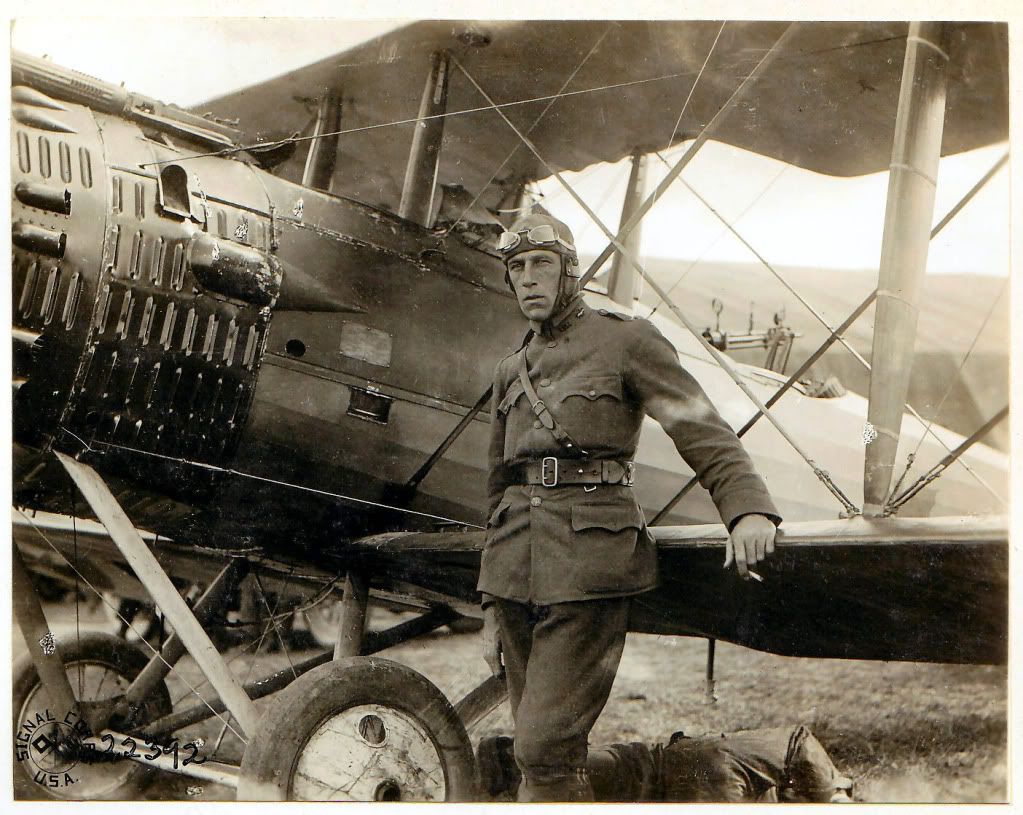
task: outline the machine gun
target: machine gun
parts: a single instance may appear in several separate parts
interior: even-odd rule
[[[753,303],[751,302],[747,331],[743,333],[721,331],[720,318],[724,306],[720,299],[714,298],[711,303],[716,317],[716,326],[712,329],[708,327],[702,332],[704,338],[720,351],[740,350],[762,348],[766,350],[766,357],[762,367],[784,375],[788,364],[794,339],[803,335],[784,325],[785,309],[783,308],[773,315],[774,326],[764,329],[754,329]]]

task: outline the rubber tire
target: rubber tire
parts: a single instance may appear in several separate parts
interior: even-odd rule
[[[468,735],[453,707],[440,690],[422,675],[407,667],[390,660],[370,656],[344,658],[327,663],[301,676],[274,697],[273,703],[263,716],[256,734],[248,742],[242,760],[237,797],[239,801],[289,801],[293,771],[303,748],[323,721],[352,707],[365,704],[386,706],[413,718],[430,736],[444,769],[446,801],[468,801],[476,799],[475,757]]]
[[[66,668],[80,662],[102,665],[110,668],[129,681],[133,680],[148,663],[149,657],[137,646],[111,634],[96,632],[83,635],[79,639],[60,643],[61,655]],[[38,674],[29,654],[23,654],[13,666],[12,697],[12,733],[16,733],[19,725],[18,717],[24,704],[40,682]],[[135,764],[135,769],[128,774],[126,781],[111,794],[93,800],[130,800],[152,780],[155,771],[140,764]],[[14,761],[15,791],[28,792],[36,793],[32,800],[76,800],[49,794],[47,790],[26,776],[23,762]],[[161,682],[147,701],[147,712],[151,721],[172,712],[172,701],[165,682]]]

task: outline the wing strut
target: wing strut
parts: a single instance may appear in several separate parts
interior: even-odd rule
[[[799,28],[799,23],[791,23],[771,48],[719,109],[678,161],[659,183],[657,187],[640,205],[626,224],[620,228],[618,233],[591,264],[581,280],[581,286],[585,286],[608,259],[633,228],[639,223],[708,140],[739,101],[744,98],[755,85],[763,73],[780,54]]]
[[[847,349],[861,366],[870,374],[872,367],[859,352],[855,350],[843,336],[844,329],[840,329],[836,332],[822,315],[771,264],[693,187],[680,176],[676,179],[685,186],[761,263],[794,296],[803,304],[826,330],[830,332],[829,344],[836,339]],[[1009,158],[1006,153],[959,201],[931,231],[928,239],[932,240],[945,227],[997,172]],[[924,431],[922,437],[930,435],[948,452],[952,449],[941,436],[933,432],[930,422],[925,421],[923,417],[915,407],[907,401],[903,407],[919,422]],[[961,459],[957,459],[967,472],[997,500],[1002,500],[984,479],[971,468],[968,463]],[[670,166],[660,152],[654,153],[666,166]]]
[[[909,26],[890,171],[879,272],[878,295],[873,342],[868,422],[878,434],[866,448],[864,468],[864,514],[881,516],[892,478],[909,382],[918,317],[918,298],[925,274],[944,121],[948,60],[942,23],[914,22]]]
[[[447,105],[449,78],[449,59],[446,53],[438,52],[433,55],[431,69],[422,96],[404,181],[398,215],[428,228],[433,207]]]
[[[67,675],[61,655],[59,643],[55,639],[49,627],[37,592],[17,545],[12,545],[12,569],[13,615],[22,633],[28,652],[43,685],[51,696],[61,716],[79,711],[79,706]],[[16,730],[21,724],[15,723]]]
[[[330,186],[336,164],[342,108],[340,99],[335,89],[326,89],[320,100],[315,122],[314,132],[310,144],[303,173],[302,182],[304,186],[330,191]]]
[[[614,255],[607,285],[609,299],[631,311],[642,281],[638,279],[632,267],[627,263],[619,252]],[[624,199],[619,228],[619,235],[631,221],[634,214],[642,204],[642,198],[646,174],[646,156],[638,150],[633,153],[631,160],[631,168]],[[641,222],[637,222],[620,240],[634,256],[639,256],[641,237]]]
[[[260,715],[254,704],[230,670],[206,633],[107,486],[92,468],[60,453],[55,454],[108,532],[122,554],[158,606],[171,623],[176,633],[237,721],[247,737],[251,737],[257,728]]]

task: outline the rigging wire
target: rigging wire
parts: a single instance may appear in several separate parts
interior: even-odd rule
[[[668,142],[664,149],[668,149],[672,144],[686,110],[692,98],[702,76],[712,56],[727,22],[725,19],[721,24],[704,61],[691,87],[673,128],[669,136]]]
[[[618,168],[613,182],[607,184],[604,194],[598,202],[594,209],[598,211],[604,208],[612,195],[616,192],[620,182],[626,178],[626,170],[631,171],[628,163],[623,163]],[[595,226],[588,218],[576,237],[576,244],[579,245],[583,237],[589,234],[589,230]]]
[[[415,123],[429,119],[475,113],[490,109],[490,106],[435,114],[430,116],[409,118],[309,136],[293,136],[275,140],[231,147],[220,150],[180,157],[174,159],[142,163],[141,167],[154,166],[196,158],[229,155],[243,151],[279,147],[289,143],[344,135],[369,130]],[[690,76],[691,70],[585,89],[560,94],[566,96],[589,93]],[[832,47],[802,51],[799,55],[804,58],[839,50],[850,50],[854,48],[906,39],[905,34],[883,38],[847,43]],[[504,103],[500,106],[512,106],[545,101],[554,97],[547,95]],[[742,66],[748,61],[740,57],[735,62],[721,66],[724,71]],[[355,67],[369,63],[354,63],[345,67]],[[766,49],[765,55],[772,50]]]
[[[259,578],[258,572],[252,574],[254,581],[259,590],[260,596],[267,611],[275,633],[279,643],[285,655],[294,678],[298,678],[294,665],[288,652],[282,635],[274,617],[281,600],[281,594],[278,594],[273,610],[271,609],[261,582]],[[290,574],[287,579],[290,581]]]
[[[1005,152],[995,163],[952,208],[932,230],[931,234],[932,238],[940,232],[975,196],[998,172],[1008,162],[1009,153]]]
[[[585,285],[613,253],[615,248],[622,248],[620,243],[657,203],[677,176],[681,173],[732,110],[734,105],[753,87],[770,64],[781,58],[785,46],[797,35],[801,24],[791,22],[755,66],[735,88],[731,94],[717,110],[669,172],[631,215],[627,223],[621,226],[618,235],[612,236],[608,243],[581,278],[581,285]]]
[[[108,606],[127,628],[139,637],[140,641],[172,672],[203,702],[218,719],[225,721],[223,716],[199,694],[195,690],[185,677],[178,672],[175,666],[171,664],[164,658],[159,649],[155,648],[147,641],[142,633],[135,629],[131,622],[124,617],[102,594],[49,539],[35,523],[32,518],[19,507],[13,508],[26,520],[39,535],[84,584],[96,594],[104,604]],[[247,743],[247,739],[235,729],[229,725],[230,729],[243,743]]]
[[[276,140],[254,143],[156,161],[140,163],[140,167],[149,167],[199,158],[226,156],[246,151],[280,147],[287,144],[307,141],[316,139],[347,135],[390,127],[413,124],[434,119],[474,114],[491,110],[495,107],[504,108],[531,104],[566,97],[600,92],[673,79],[690,75],[690,70],[577,90],[545,95],[491,105],[482,106],[419,117],[407,118],[306,136],[291,136]]]
[[[728,232],[728,228],[722,228],[696,259],[691,262],[666,292],[669,296],[681,283],[684,278],[702,261],[705,256],[718,242]],[[747,205],[732,222],[737,224],[748,212],[754,208],[791,165],[783,164],[769,182]],[[646,317],[650,318],[664,302],[663,298],[659,298]],[[655,151],[655,155],[667,166],[671,166],[660,152]]]
[[[317,605],[329,596],[339,580],[338,576],[333,576],[311,598],[293,609],[274,615],[277,621],[282,622],[299,614]],[[230,665],[246,654],[249,650],[254,648],[253,656],[257,653],[272,626],[272,622],[268,620],[259,636],[254,638],[243,644],[236,646],[236,653],[226,660],[226,664]],[[173,702],[172,707],[175,707],[191,695],[191,690]],[[200,689],[210,682],[207,677],[203,677],[202,681],[196,684],[195,688]],[[255,663],[250,662],[245,685],[248,681]],[[294,566],[289,573],[289,582],[295,572]]]
[[[787,280],[783,275],[779,272],[705,199],[685,180],[678,176],[674,179],[680,181],[760,262],[812,315],[830,334],[834,334],[834,329],[828,322]],[[903,406],[925,429],[924,436],[931,434],[947,452],[952,450],[938,434],[933,432],[928,424],[912,404],[907,403]],[[838,340],[868,373],[872,371],[872,366],[850,343],[846,338],[839,336]],[[958,459],[959,463],[997,500],[1004,505],[1004,501],[985,480],[962,459]],[[991,170],[971,189],[959,204],[963,205],[1000,169],[1000,162]],[[930,234],[932,238],[948,223],[961,206],[957,205]],[[667,164],[666,160],[658,153],[658,157]]]
[[[858,514],[859,510],[835,483],[828,472],[824,470],[806,453],[795,439],[781,424],[777,417],[770,413],[753,391],[746,385],[721,353],[703,338],[698,330],[670,300],[668,305],[686,327],[703,345],[733,381],[760,410],[782,436],[801,456],[811,468],[816,476],[842,505],[848,514]],[[492,99],[467,70],[457,59],[451,58],[455,65],[466,76],[476,89],[494,108],[508,126],[585,211],[590,218],[598,225],[621,255],[632,264],[655,292],[659,294],[663,291],[645,271],[632,252],[625,248],[597,215],[564,179],[560,173],[541,155],[535,145],[494,104]],[[746,81],[766,67],[772,54],[778,50],[778,45],[795,29],[791,25],[764,56],[748,77]]]
[[[466,521],[359,498],[343,494],[270,478],[230,468],[226,468],[211,464],[166,455],[107,442],[93,440],[93,444],[101,446],[175,462],[214,472],[237,476],[292,489],[405,514],[476,529],[484,529],[485,527]],[[92,447],[86,444],[86,449],[92,452],[96,452]]]
[[[278,592],[273,610],[269,606],[258,573],[254,572],[252,576],[267,609],[270,613],[270,621],[278,635],[278,640],[291,668],[293,675],[297,680],[297,675],[289,653],[274,620],[274,616],[286,591],[295,570],[293,566],[286,577],[282,575],[281,579],[284,584]],[[249,682],[256,663],[256,658],[269,627],[268,623],[261,635],[248,665],[245,677],[241,683],[244,688]],[[211,752],[211,757],[215,759],[223,743],[227,730],[226,721],[218,734]],[[233,713],[228,712],[228,722],[233,717]],[[230,660],[226,664],[230,664]]]
[[[812,352],[789,377],[781,387],[764,402],[765,407],[770,408],[783,397],[833,344],[839,334],[844,333],[876,299],[876,290],[870,293],[846,318],[840,326]],[[699,483],[698,477],[694,474],[689,480],[662,508],[650,522],[650,526],[655,526],[674,508],[681,499]],[[758,409],[735,434],[741,438],[756,425],[763,414]]]
[[[908,455],[904,471],[892,489],[890,494],[893,504],[903,481],[907,477],[926,436],[930,432],[940,413],[943,406],[956,384],[960,382],[962,372],[977,343],[982,335],[1008,287],[1008,276],[1003,282],[997,294],[982,321],[964,355],[956,369],[954,376],[949,377],[948,384],[943,394],[931,416],[913,451]]]
[[[567,87],[597,49],[616,24],[612,21],[606,28],[577,66],[566,79],[557,93],[549,101],[539,115],[525,132],[529,133],[533,131],[557,100],[563,96]],[[476,204],[489,188],[499,174],[518,151],[521,145],[517,143],[505,158],[454,222],[442,233],[442,237],[446,237],[462,220],[465,216]]]
[[[689,90],[688,94],[677,119],[668,142],[668,148],[672,143],[672,139],[697,88],[707,66],[714,52],[727,21],[722,22],[702,64]],[[595,210],[601,209],[608,199],[612,191],[612,187],[610,184],[604,196],[595,208]],[[585,234],[594,224],[593,219],[588,219],[579,237]],[[558,192],[564,193],[564,190],[559,188]],[[551,197],[556,197],[556,193]]]
[[[630,171],[629,165],[626,161],[612,166],[613,180],[606,184],[601,198],[594,207],[595,212],[601,210],[617,190]],[[593,165],[581,171],[579,176],[574,180],[578,187],[593,178],[598,170],[599,165]],[[576,246],[580,245],[583,239],[594,225],[593,220],[587,219],[582,228],[575,234]],[[549,194],[542,193],[546,203],[559,201],[561,196],[566,195],[564,189],[559,186]]]
[[[885,518],[895,514],[899,509],[925,487],[934,481],[955,461],[1008,415],[1010,406],[1006,405],[959,445],[956,449],[947,454],[944,458],[916,480],[913,484],[904,491],[886,502],[883,511]]]
[[[680,176],[677,180],[682,184],[754,255],[757,259],[811,314],[829,333],[834,333],[834,329],[817,309],[798,292],[779,271],[772,266],[705,198]],[[838,341],[869,371],[870,365],[849,343],[844,337],[839,336]]]

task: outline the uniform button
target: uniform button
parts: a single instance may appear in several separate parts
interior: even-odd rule
[[[532,497],[530,502],[532,507],[537,507],[541,505],[542,501],[540,497]]]
[[[550,349],[556,348],[557,346],[557,342],[555,341],[551,341],[553,342],[548,343],[547,347]]]
[[[551,380],[547,378],[543,378],[538,384],[542,387],[549,387],[551,384]]]
[[[596,391],[594,390],[590,390],[587,394],[591,397],[595,397],[596,395]]]
[[[539,429],[542,427],[542,423],[538,420],[534,421],[533,426],[535,429]]]

